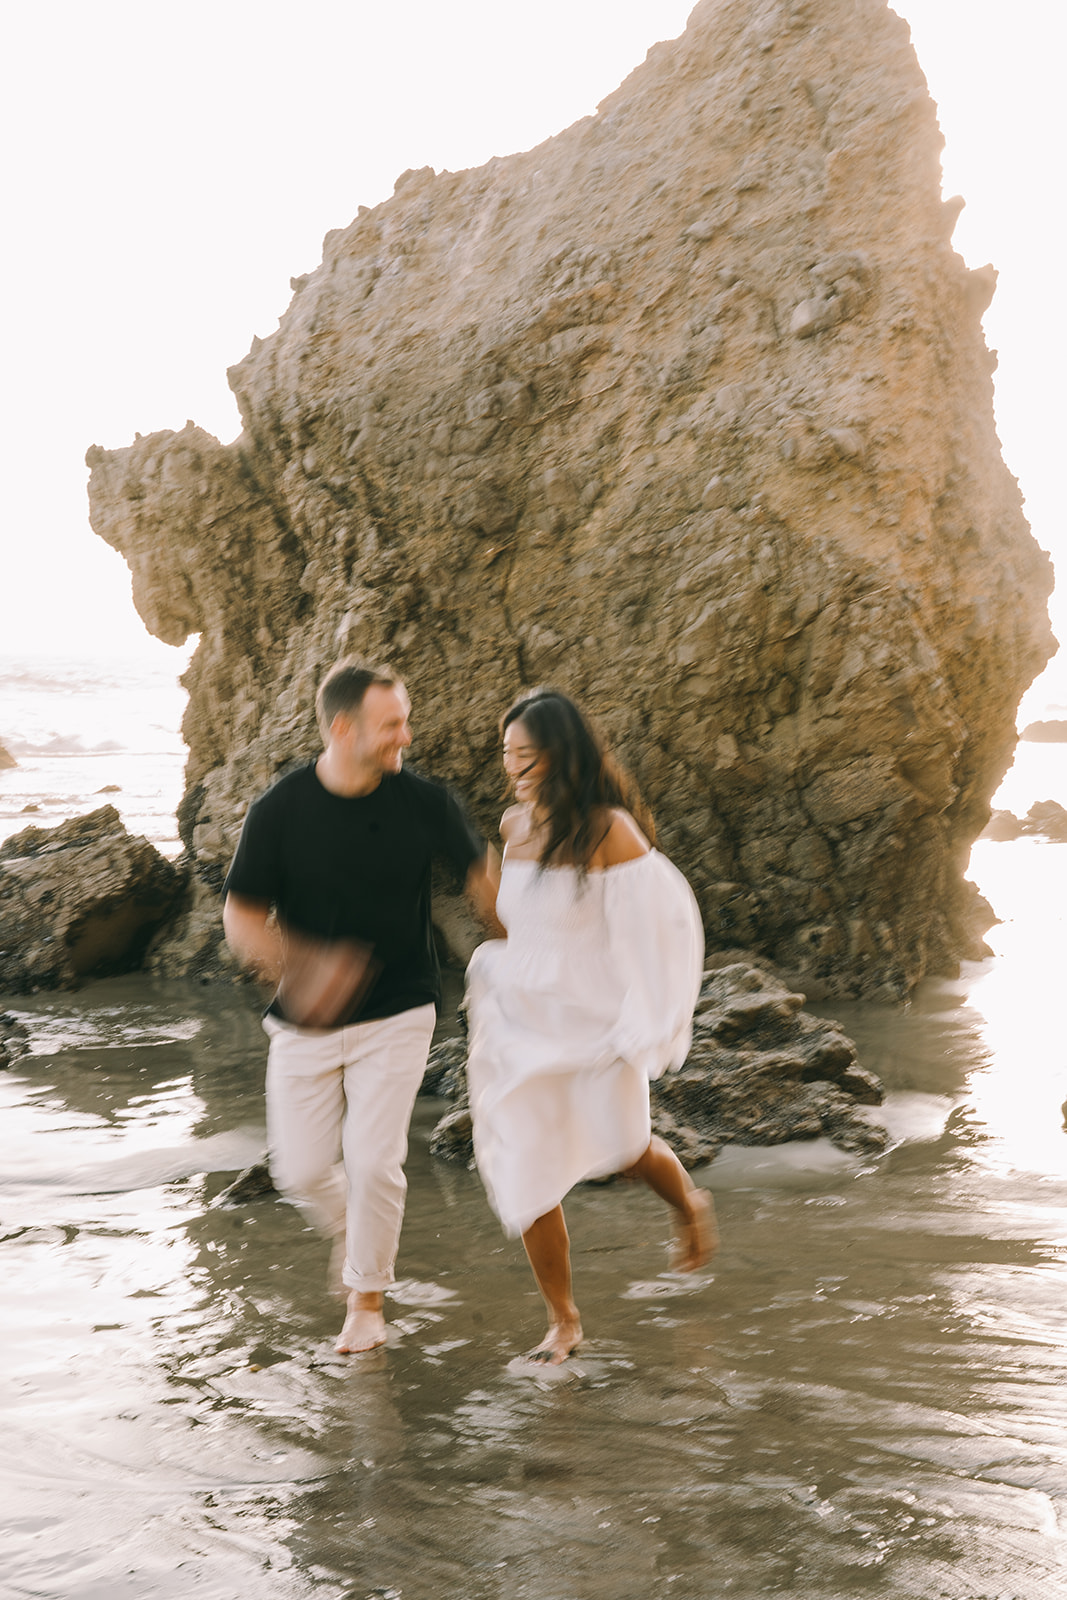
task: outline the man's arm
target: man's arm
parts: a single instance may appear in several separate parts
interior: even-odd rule
[[[264,983],[275,986],[280,982],[283,965],[283,947],[279,927],[272,917],[269,903],[229,892],[226,896],[223,909],[223,926],[228,945],[243,966],[249,969]]]
[[[277,999],[287,1020],[306,1027],[327,1028],[339,1025],[378,970],[371,947],[353,939],[323,940],[280,925],[271,917],[269,904],[229,892],[224,903],[223,920],[227,941],[239,960],[264,983],[277,990]]]

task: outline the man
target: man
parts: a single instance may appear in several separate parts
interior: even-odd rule
[[[326,1233],[344,1242],[343,1282],[347,1290],[347,1316],[336,1347],[341,1353],[368,1350],[386,1341],[382,1291],[391,1281],[403,1215],[408,1124],[426,1064],[440,994],[440,977],[430,919],[430,863],[441,857],[457,871],[485,919],[494,923],[496,865],[449,790],[403,769],[403,756],[411,740],[408,692],[394,672],[346,659],[330,670],[319,689],[315,704],[325,749],[316,760],[280,779],[251,805],[225,886],[224,926],[228,943],[240,960],[277,989],[263,1024],[271,1038],[267,1069],[267,1121],[273,1175],[280,1189],[309,1207]]]

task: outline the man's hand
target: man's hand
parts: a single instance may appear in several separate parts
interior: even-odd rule
[[[315,1028],[338,1026],[348,1017],[379,971],[381,965],[374,960],[372,947],[354,939],[331,941],[316,939],[292,929],[282,929],[283,959],[282,973],[277,993],[279,1003],[286,1019],[300,1026]]]
[[[357,940],[324,941],[279,924],[272,918],[269,904],[230,893],[224,905],[223,922],[227,940],[236,957],[262,981],[276,989],[278,1000],[286,1019],[301,1027],[326,1028],[339,1025],[374,979],[379,968],[371,947]]]

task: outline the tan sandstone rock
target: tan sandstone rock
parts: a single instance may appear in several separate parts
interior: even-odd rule
[[[298,281],[281,326],[230,372],[245,431],[226,448],[191,424],[114,451],[90,450],[92,526],[129,561],[137,605],[152,631],[174,644],[198,630],[185,731],[191,752],[181,828],[196,867],[206,942],[218,941],[213,901],[249,799],[291,760],[316,748],[310,699],[318,676],[344,650],[390,660],[405,672],[416,708],[416,759],[461,788],[488,829],[501,808],[496,719],[519,686],[551,679],[591,706],[638,774],[660,823],[662,844],[692,879],[714,945],[753,947],[838,992],[903,993],[924,973],[981,950],[982,911],[962,872],[1014,747],[1016,703],[1053,648],[1044,606],[1051,568],[1031,538],[993,427],[992,366],[979,323],[996,281],[991,267],[970,273],[949,243],[960,202],[940,200],[937,117],[903,23],[881,0],[703,0],[681,39],[660,45],[594,115],[533,150],[463,173],[405,172],[391,199],[326,237],[322,266]]]

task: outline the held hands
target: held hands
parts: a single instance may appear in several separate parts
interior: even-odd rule
[[[287,1020],[301,1027],[326,1028],[340,1025],[369,988],[380,968],[371,946],[354,939],[324,940],[281,926],[281,974],[276,995]]]

